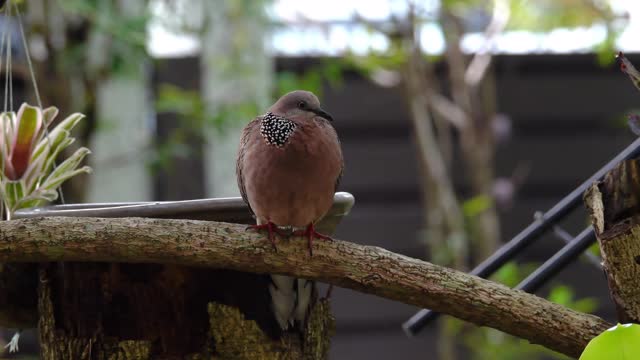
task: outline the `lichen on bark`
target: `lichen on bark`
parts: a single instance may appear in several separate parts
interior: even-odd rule
[[[277,339],[272,338],[263,332],[255,321],[246,319],[244,315],[236,308],[216,303],[210,303],[208,309],[210,320],[210,332],[215,348],[215,353],[219,359],[258,360],[309,360],[326,359],[328,354],[330,339],[334,332],[335,320],[331,314],[328,300],[322,299],[312,307],[307,324],[302,334],[295,332],[287,332]]]
[[[603,180],[594,184],[585,192],[584,198],[599,243],[603,261],[603,268],[607,277],[611,297],[616,307],[619,322],[623,323],[640,321],[640,199],[640,159],[624,160],[605,176]]]

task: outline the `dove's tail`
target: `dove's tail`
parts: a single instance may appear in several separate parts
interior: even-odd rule
[[[302,328],[305,324],[312,298],[314,289],[314,282],[309,280],[299,279],[281,275],[271,275],[271,282],[269,289],[272,301],[272,308],[275,317],[282,330],[286,330],[297,325]]]

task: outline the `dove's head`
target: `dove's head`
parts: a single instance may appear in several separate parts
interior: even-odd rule
[[[332,116],[321,108],[318,98],[312,93],[308,91],[297,90],[288,93],[281,97],[268,111],[272,113],[292,120],[297,119],[303,120],[307,119],[311,119],[315,117],[320,117],[333,122]]]

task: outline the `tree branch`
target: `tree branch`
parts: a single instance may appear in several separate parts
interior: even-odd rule
[[[141,263],[159,263],[220,268],[259,273],[277,273],[318,280],[445,313],[478,324],[492,327],[571,356],[578,356],[588,341],[612,325],[597,317],[573,311],[530,294],[510,289],[502,285],[457,271],[393,253],[383,249],[340,241],[314,243],[314,256],[309,258],[305,240],[279,241],[277,253],[261,235],[248,231],[242,225],[216,222],[183,220],[129,218],[59,218],[22,219],[3,222],[0,228],[0,262],[28,262],[73,261]]]
[[[439,115],[446,119],[459,130],[463,130],[469,123],[469,116],[462,108],[444,96],[429,89],[427,96],[428,100],[427,100],[432,109]]]
[[[494,44],[498,36],[504,29],[509,21],[510,13],[509,4],[503,0],[494,0],[492,17],[491,21],[487,27],[484,34],[486,40],[481,49],[474,55],[465,72],[464,78],[467,85],[472,88],[477,87],[484,77],[491,62],[492,57],[491,48]]]

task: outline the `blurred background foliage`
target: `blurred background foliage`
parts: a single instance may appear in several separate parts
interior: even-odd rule
[[[384,46],[329,49],[317,66],[303,73],[275,72],[269,96],[273,99],[290,90],[301,88],[321,94],[324,86],[340,87],[345,72],[356,71],[380,86],[401,86],[406,96],[406,106],[411,115],[422,176],[425,250],[434,262],[467,270],[495,250],[502,240],[499,230],[500,216],[517,198],[518,187],[527,179],[526,163],[515,169],[511,177],[499,177],[493,173],[495,149],[509,137],[509,116],[497,112],[490,56],[501,50],[496,39],[508,32],[528,31],[541,34],[556,31],[596,28],[602,29],[592,47],[603,65],[613,61],[615,40],[625,27],[627,18],[624,11],[616,10],[606,0],[443,0],[439,1],[389,0],[389,15],[383,19],[370,19],[356,12],[334,21],[319,20],[301,14],[285,19],[275,17],[273,9],[276,0],[214,0],[225,4],[229,22],[266,19],[272,32],[314,29],[326,35],[332,26],[345,26],[364,30],[371,38],[378,39]],[[149,50],[149,28],[154,24],[201,41],[214,24],[204,9],[206,0],[149,0],[127,1],[105,0],[32,0],[21,4],[26,14],[28,34],[44,103],[60,107],[62,115],[77,111],[87,114],[87,122],[79,135],[78,146],[86,145],[98,131],[110,131],[109,118],[97,118],[98,87],[110,78],[144,76],[150,87],[150,68],[163,66],[163,59],[152,56]],[[169,138],[140,145],[139,150],[146,160],[150,171],[170,170],[172,158],[191,156],[189,143],[194,137],[206,144],[211,133],[220,138],[238,136],[233,130],[264,110],[255,100],[212,107],[199,91],[187,90],[168,84],[154,84],[153,103],[156,112],[176,114],[176,125]],[[474,359],[535,359],[550,355],[548,351],[491,329],[473,327],[451,319],[441,321],[439,360],[465,358],[455,350],[461,344]],[[242,52],[253,36],[262,35],[266,43],[271,32],[261,34],[235,31],[226,35],[235,45],[226,62],[217,58],[212,65],[224,73],[242,73],[250,78],[255,70]],[[593,299],[577,299],[569,286],[558,284],[547,294],[550,300],[580,311],[593,312],[597,306]],[[465,199],[456,194],[451,183],[453,153],[461,153],[471,193]],[[494,279],[512,286],[527,275],[535,265],[511,263],[501,269]],[[78,181],[65,191],[71,201],[84,201],[87,181]],[[471,42],[476,51],[463,50]],[[435,51],[430,43],[442,43]],[[424,34],[436,34],[431,39]]]

